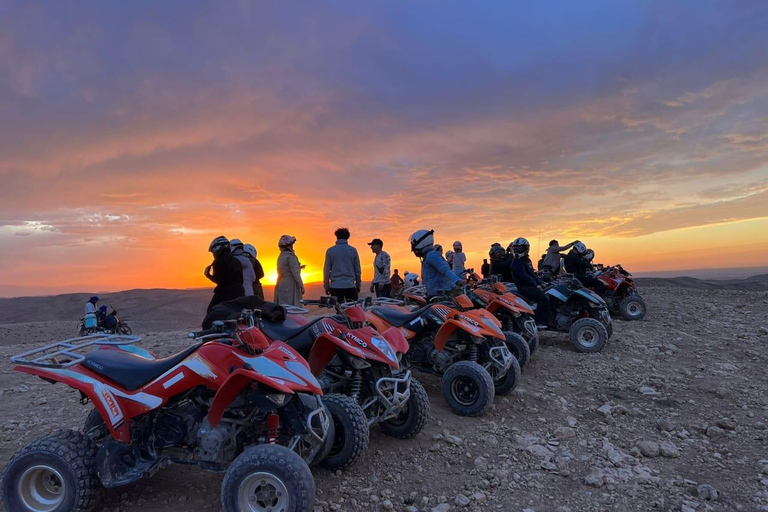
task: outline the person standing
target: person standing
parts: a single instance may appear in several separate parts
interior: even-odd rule
[[[216,305],[222,302],[240,297],[244,295],[242,267],[240,263],[231,253],[230,243],[228,239],[222,235],[213,240],[209,246],[209,251],[214,255],[214,261],[205,268],[204,275],[210,280],[216,284],[213,296],[208,306],[207,311],[209,311]]]
[[[368,244],[375,255],[373,264],[374,270],[374,278],[373,278],[370,291],[375,293],[377,297],[383,297],[390,298],[392,291],[392,282],[390,277],[391,259],[388,253],[383,251],[383,240],[376,238]]]
[[[534,272],[532,263],[529,256],[530,245],[527,239],[521,237],[514,240],[511,246],[511,252],[514,258],[511,266],[518,292],[526,299],[536,302],[535,321],[539,329],[548,329],[550,313],[550,305],[547,297],[541,289],[545,284]]]
[[[452,270],[458,275],[463,275],[466,269],[466,255],[463,251],[463,247],[461,241],[455,241],[453,245]]]
[[[288,235],[283,235],[279,241],[280,254],[277,261],[277,273],[278,275],[274,295],[274,302],[278,304],[287,304],[299,306],[303,295],[305,291],[304,285],[300,274],[301,270],[301,265],[294,251],[295,237]]]
[[[481,274],[484,279],[486,279],[490,277],[490,265],[487,259],[483,259],[483,263],[481,267]]]
[[[392,291],[392,295],[395,296],[398,294],[403,287],[404,283],[403,279],[400,275],[398,269],[394,269],[393,275],[391,277]]]
[[[255,279],[253,283],[253,295],[258,297],[264,301],[264,293],[262,285],[260,281],[265,275],[263,268],[257,257],[257,249],[251,244],[244,244],[244,252],[249,259],[254,269]]]
[[[243,280],[244,296],[254,296],[253,285],[256,278],[254,266],[244,251],[244,245],[240,239],[232,239],[230,242],[231,253],[240,263],[243,276]]]
[[[91,314],[96,315],[97,311],[96,304],[99,300],[98,296],[95,295],[90,297],[88,301],[85,305],[85,310],[84,312],[86,315]]]
[[[326,251],[324,267],[324,287],[326,294],[333,296],[341,303],[348,301],[356,301],[362,285],[361,276],[361,268],[359,255],[356,249],[349,245],[350,231],[343,226],[335,231],[336,243]]]

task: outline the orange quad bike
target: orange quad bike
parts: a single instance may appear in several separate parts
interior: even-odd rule
[[[456,413],[466,416],[477,416],[486,412],[490,407],[496,394],[504,395],[516,387],[520,377],[520,366],[505,343],[506,337],[501,328],[501,324],[489,311],[475,309],[471,311],[472,303],[466,295],[460,295],[454,298],[441,298],[452,303],[431,303],[414,311],[395,305],[398,301],[374,299],[374,306],[366,308],[366,320],[381,333],[393,327],[397,327],[409,343],[409,348],[403,359],[403,366],[442,376],[442,392],[448,404]]]

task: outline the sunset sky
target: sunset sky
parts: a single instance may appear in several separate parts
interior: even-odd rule
[[[208,242],[220,234],[253,243],[268,274],[273,276],[279,235],[294,234],[307,281],[320,280],[324,250],[334,242],[333,229],[347,225],[362,258],[366,280],[373,276],[368,241],[380,237],[400,270],[419,270],[406,239],[416,229],[429,227],[444,246],[461,239],[473,266],[479,267],[491,244],[528,236],[535,256],[554,237],[565,243],[579,237],[597,252],[597,260],[637,271],[768,265],[768,1],[467,1],[136,1],[0,1],[0,296],[155,287],[206,287],[203,269],[210,261]]]

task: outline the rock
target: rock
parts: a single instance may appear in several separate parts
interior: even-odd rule
[[[479,503],[485,501],[487,497],[484,493],[480,492],[473,493],[470,497],[471,500]]]
[[[540,445],[531,445],[526,448],[527,451],[533,455],[543,459],[549,459],[553,456],[553,452],[548,448],[544,446]]]
[[[681,512],[696,512],[696,508],[690,504],[688,503],[684,503],[682,504],[681,505]]]
[[[577,420],[575,417],[569,416],[567,417],[566,418],[566,422],[570,428],[575,428],[577,424]]]
[[[541,468],[550,471],[557,471],[557,465],[549,461],[542,461],[540,465]]]
[[[394,506],[391,500],[387,499],[388,500],[384,500],[381,505],[384,510],[393,510],[394,508]]]
[[[712,486],[708,484],[702,484],[697,487],[696,491],[698,498],[701,500],[713,501],[717,499],[719,494],[717,490]]]
[[[606,416],[610,415],[612,406],[608,403],[606,403],[596,410]]]
[[[707,428],[706,433],[707,437],[714,439],[722,438],[726,435],[724,430],[716,426],[711,426]]]
[[[561,427],[556,428],[554,435],[557,439],[561,439],[561,440],[573,438],[576,436],[576,432],[573,428],[567,427]]]
[[[673,427],[671,423],[668,419],[664,418],[658,418],[656,421],[657,427],[660,431],[665,432],[672,431]]]
[[[615,465],[618,465],[622,463],[626,455],[610,443],[604,441],[602,452],[605,457],[612,463]]]
[[[735,430],[736,426],[736,425],[735,421],[728,419],[722,419],[718,421],[717,420],[716,425],[724,430]]]
[[[484,470],[487,469],[488,464],[488,460],[482,456],[478,456],[478,457],[474,459],[474,467],[480,470]]]
[[[445,431],[444,434],[444,438],[446,442],[455,446],[459,446],[463,444],[463,440],[457,436],[452,435],[447,432],[449,431]]]
[[[764,335],[768,335],[768,328],[764,327],[760,327],[758,331],[759,331],[760,334]]]
[[[461,507],[465,507],[470,504],[471,500],[466,496],[462,494],[458,494],[455,498],[454,501],[456,505]]]
[[[660,450],[660,454],[665,457],[675,458],[680,456],[680,452],[677,446],[669,440],[665,440],[659,446]]]
[[[642,395],[647,396],[657,396],[661,394],[654,389],[648,386],[642,386],[636,391]]]
[[[652,458],[659,456],[660,452],[660,447],[658,443],[654,441],[641,441],[637,446],[643,456],[647,457]]]
[[[605,483],[605,477],[602,471],[598,468],[592,467],[589,473],[584,477],[584,481],[586,485],[593,487],[598,488],[602,487]]]
[[[451,505],[447,503],[442,503],[431,509],[432,512],[447,512],[451,509]]]

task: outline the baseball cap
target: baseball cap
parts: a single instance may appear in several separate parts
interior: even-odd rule
[[[372,241],[367,244],[368,245],[382,245],[383,247],[383,242],[381,239],[375,238]]]

